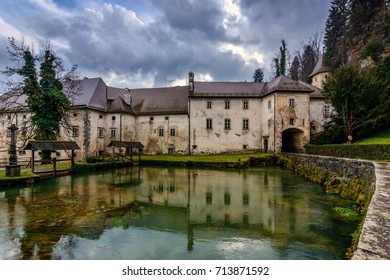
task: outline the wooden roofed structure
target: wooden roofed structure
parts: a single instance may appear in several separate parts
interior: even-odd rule
[[[135,149],[139,151],[135,154],[138,155],[138,159],[140,162],[141,158],[141,153],[144,146],[142,143],[138,142],[120,141],[112,140],[108,145],[107,147],[112,147],[113,149],[113,157],[114,155],[114,148],[116,147],[121,148],[125,148],[126,150],[126,155],[130,155],[130,160],[133,161],[133,154],[134,156],[133,149]]]
[[[80,148],[76,142],[72,141],[64,141],[42,140],[32,140],[27,143],[23,150],[31,150],[31,170],[34,174],[34,164],[35,162],[34,157],[35,151],[56,151],[58,150],[71,151],[71,161],[72,167],[74,164],[74,159],[75,155],[74,152],[75,150],[79,150]],[[53,159],[54,171],[55,174],[56,172],[56,159]]]

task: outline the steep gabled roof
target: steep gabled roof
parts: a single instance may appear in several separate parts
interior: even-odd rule
[[[267,83],[263,90],[262,96],[265,96],[271,93],[276,92],[294,92],[309,93],[314,91],[313,89],[306,86],[294,80],[290,79],[285,76],[282,75]]]
[[[135,89],[130,90],[131,105],[137,114],[183,114],[188,112],[188,86],[181,86],[177,87],[157,88]]]
[[[309,77],[312,77],[317,74],[326,72],[330,72],[330,69],[328,67],[324,66],[323,57],[322,53],[319,57],[319,59],[311,74],[310,73]]]
[[[264,87],[264,83],[246,82],[194,82],[194,92],[189,95],[192,97],[259,97]]]
[[[79,80],[77,85],[78,91],[74,96],[73,104],[72,105],[76,107],[85,107],[105,111],[107,106],[107,86],[101,78],[86,78],[82,80]]]

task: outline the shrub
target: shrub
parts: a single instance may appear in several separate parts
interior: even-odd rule
[[[372,160],[390,160],[390,145],[350,145],[347,144],[343,145],[306,145],[306,153],[311,154],[326,156],[340,157],[349,158],[356,158]]]

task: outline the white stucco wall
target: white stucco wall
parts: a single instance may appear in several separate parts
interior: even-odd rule
[[[187,154],[188,152],[188,114],[168,115],[147,115],[137,116],[136,123],[136,141],[141,142],[145,147],[143,152],[150,154],[164,154],[169,152],[169,148],[174,149],[174,153]],[[176,135],[171,137],[171,129],[175,129]],[[163,129],[163,136],[159,136],[159,129]]]
[[[261,150],[261,130],[260,126],[261,120],[261,100],[257,98],[194,98],[190,100],[190,124],[191,152],[194,154],[201,154],[235,152],[252,151]],[[243,130],[243,120],[248,118],[249,124],[249,130]],[[207,129],[206,125],[207,119],[212,119],[212,129]],[[230,129],[225,129],[225,119],[230,119]],[[230,109],[225,109],[225,101],[230,101]],[[243,109],[243,102],[248,100],[248,109]],[[208,109],[207,105],[208,100],[212,104],[212,108]]]

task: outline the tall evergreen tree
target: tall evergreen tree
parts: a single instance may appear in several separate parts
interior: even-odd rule
[[[31,139],[44,140],[54,140],[59,138],[60,130],[60,126],[68,130],[70,125],[67,113],[70,107],[70,100],[82,90],[77,82],[76,66],[75,65],[69,70],[65,70],[60,59],[53,52],[49,43],[41,57],[34,56],[23,40],[19,43],[13,38],[9,38],[10,46],[11,47],[7,48],[11,61],[16,62],[16,66],[12,67],[7,66],[5,70],[0,71],[0,72],[8,77],[7,85],[9,90],[6,94],[0,95],[0,113],[7,112],[7,113],[22,110],[27,110],[31,115],[30,121],[23,122],[18,126],[22,129],[21,140],[26,141]],[[23,81],[11,79],[15,75],[19,75]],[[35,64],[40,62],[40,70],[38,75]],[[66,89],[62,86],[66,83]]]
[[[300,71],[301,67],[298,56],[296,55],[294,58],[290,68],[290,75],[291,79],[296,80],[296,81],[300,80]]]
[[[279,55],[275,56],[273,60],[273,64],[272,66],[275,70],[275,77],[277,77],[281,75],[285,75],[286,73],[286,54],[287,52],[286,43],[284,39],[282,39],[281,42],[282,44],[280,48],[279,49]]]
[[[302,57],[302,80],[309,83],[311,82],[309,78],[309,76],[312,72],[317,62],[317,55],[311,45],[307,45],[304,47],[304,51]]]
[[[40,69],[40,76],[41,78],[39,82],[42,92],[43,100],[39,103],[43,103],[41,107],[36,109],[35,115],[33,117],[33,122],[37,125],[36,136],[37,139],[48,140],[54,140],[58,137],[60,130],[60,122],[65,116],[70,107],[69,101],[63,92],[63,84],[56,78],[55,65],[57,59],[50,49],[46,49],[44,53]]]
[[[264,73],[262,69],[261,68],[257,68],[259,69],[256,69],[253,75],[254,82],[263,82],[264,77]]]
[[[280,48],[280,75],[285,75],[286,73],[286,53],[287,49],[286,47],[286,43],[284,39],[283,38],[281,42],[282,44]]]
[[[348,59],[347,44],[347,33],[349,13],[349,0],[332,0],[328,18],[326,24],[324,38],[324,46],[325,64],[330,67],[334,69],[346,63]]]

